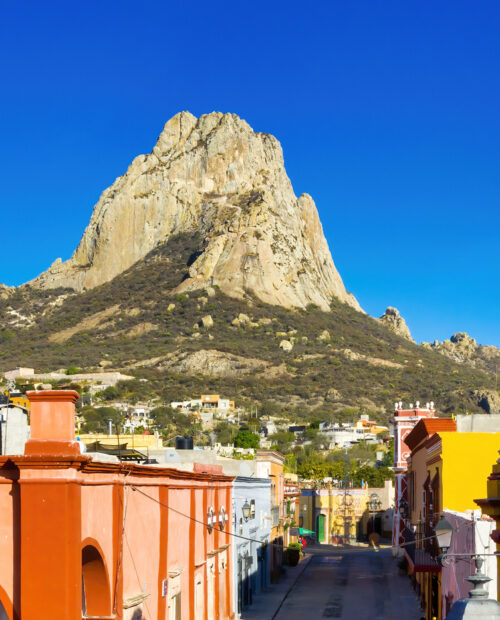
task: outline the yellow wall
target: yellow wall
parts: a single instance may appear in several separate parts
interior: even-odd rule
[[[500,433],[473,433],[439,432],[442,442],[442,483],[443,495],[441,508],[457,511],[473,510],[477,508],[474,499],[487,497],[487,479],[491,471],[491,467],[498,457],[498,453],[500,446]]]
[[[20,396],[9,396],[9,400],[15,405],[26,408],[26,409],[30,409],[30,402],[26,395],[22,395]]]
[[[113,445],[118,443],[122,444],[126,443],[128,449],[154,448],[161,447],[161,438],[159,445],[157,438],[153,435],[137,435],[125,434],[117,436],[118,435],[96,434],[77,434],[81,441],[87,444],[99,441],[105,444]]]
[[[301,527],[312,531],[316,531],[314,526],[313,528],[312,517],[313,497],[309,495],[310,496],[301,495],[299,503],[299,517],[303,515],[303,522]],[[297,523],[299,526],[299,519]]]
[[[279,464],[271,460],[270,465],[270,474],[274,484],[274,495],[272,489],[271,505],[278,505],[280,509],[280,518],[284,518],[285,512],[284,487],[284,482],[283,463]],[[271,528],[271,540],[273,540],[281,535],[283,531],[281,523],[280,524]]]
[[[316,532],[317,523],[316,521],[318,514],[324,515],[325,521],[325,536],[324,543],[330,543],[332,535],[344,535],[344,526],[345,528],[344,516],[351,516],[351,524],[350,535],[355,536],[357,532],[357,524],[361,520],[367,509],[367,502],[369,498],[369,492],[365,488],[361,493],[358,489],[349,491],[349,498],[351,501],[345,509],[343,502],[344,500],[344,495],[343,491],[331,487],[326,494],[325,489],[321,489],[320,494],[315,496],[315,510],[313,511],[313,496],[301,496],[300,501],[300,508],[299,512],[304,518],[302,527]],[[308,507],[304,511],[304,505]]]

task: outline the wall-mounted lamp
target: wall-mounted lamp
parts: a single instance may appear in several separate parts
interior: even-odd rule
[[[242,507],[242,512],[245,522],[249,520],[251,511],[251,507],[247,499],[245,502]]]
[[[370,496],[370,500],[367,502],[368,508],[370,512],[376,512],[381,509],[382,503],[377,494],[373,492]]]
[[[405,499],[401,499],[398,504],[398,511],[400,515],[403,520],[407,519],[409,515],[409,509],[407,501]]]
[[[446,518],[442,517],[441,518],[435,527],[435,534],[439,548],[440,547],[443,551],[445,555],[449,548],[451,544],[451,540],[453,532],[453,528]]]

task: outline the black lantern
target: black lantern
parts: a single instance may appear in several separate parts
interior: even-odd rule
[[[247,521],[249,520],[251,511],[251,507],[247,499],[245,502],[242,507],[242,512],[244,520]]]
[[[406,500],[402,498],[399,502],[398,507],[398,511],[400,515],[403,519],[407,519],[409,515],[408,504]]]
[[[370,512],[376,512],[380,510],[382,505],[383,504],[375,492],[370,495],[370,499],[367,504]]]

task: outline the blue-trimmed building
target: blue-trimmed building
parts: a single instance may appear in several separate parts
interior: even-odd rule
[[[263,592],[270,585],[270,552],[271,530],[271,480],[267,478],[258,478],[239,476],[233,481],[233,519],[232,530],[235,535],[232,546],[233,554],[234,586],[234,607],[239,616],[242,610],[251,606],[255,595]]]

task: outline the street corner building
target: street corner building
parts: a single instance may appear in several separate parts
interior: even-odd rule
[[[398,473],[401,479],[399,500],[397,504],[401,526],[395,544],[406,558],[410,575],[428,619],[442,620],[448,616],[457,602],[465,599],[471,589],[470,575],[475,574],[475,555],[483,558],[483,593],[493,599],[497,596],[497,561],[494,555],[495,521],[498,517],[498,490],[495,486],[495,465],[490,475],[491,467],[497,457],[500,444],[500,415],[479,414],[472,416],[458,416],[454,419],[415,414],[413,427],[404,435],[404,443],[407,453]],[[449,528],[450,538],[445,547],[438,544],[436,532],[444,527]],[[395,459],[397,467],[398,450],[396,445]],[[476,509],[479,504],[483,512]]]
[[[233,559],[231,538],[233,477],[215,473],[178,470],[166,467],[99,461],[80,453],[80,444],[74,438],[75,404],[79,394],[69,391],[28,392],[31,403],[31,437],[22,456],[0,456],[0,620],[73,620],[85,618],[101,619],[150,620],[220,620],[234,618]]]

